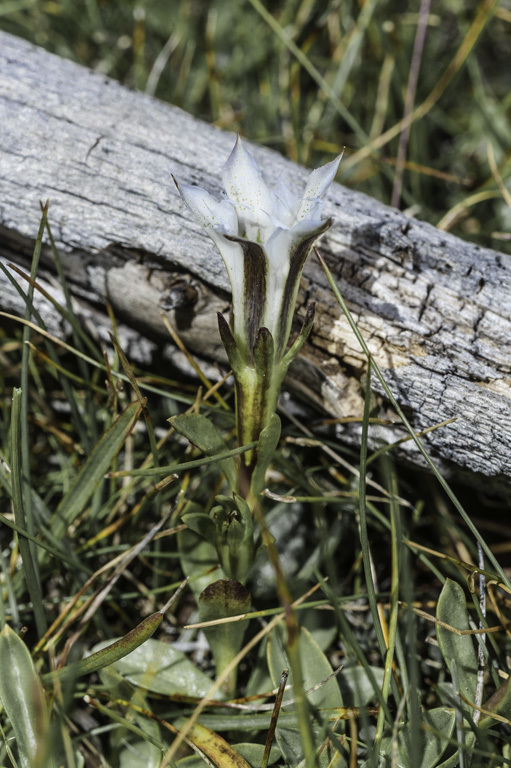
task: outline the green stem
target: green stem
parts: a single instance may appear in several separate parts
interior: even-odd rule
[[[246,365],[242,371],[238,371],[236,378],[236,408],[238,445],[246,445],[258,441],[262,430],[268,426],[273,415],[276,411],[280,387],[283,379],[281,366],[275,365],[271,368],[269,374],[263,375],[254,367]],[[257,449],[246,452],[242,457],[240,463],[240,473],[239,492],[244,498],[248,497],[252,476],[257,460]]]

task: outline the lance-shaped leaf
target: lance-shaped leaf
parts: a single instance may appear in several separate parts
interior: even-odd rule
[[[437,625],[436,630],[438,642],[447,667],[451,672],[452,660],[456,662],[459,690],[470,702],[474,702],[477,683],[478,662],[473,639],[469,634],[459,635],[447,627],[457,630],[468,630],[470,625],[464,592],[459,583],[447,578],[437,603],[437,618],[447,626]]]
[[[280,438],[281,428],[281,421],[277,414],[273,413],[271,417],[269,424],[262,430],[259,439],[257,449],[257,459],[255,468],[252,476],[251,487],[252,493],[257,496],[264,488],[266,470],[267,470],[272,460]]]
[[[177,432],[184,436],[195,446],[208,456],[213,456],[229,449],[217,428],[207,417],[202,414],[191,413],[193,414],[184,414],[168,419]],[[219,462],[222,469],[232,490],[236,490],[237,482],[236,465],[234,459],[230,457]]]
[[[142,405],[136,402],[129,405],[125,410],[104,433],[92,451],[84,465],[75,477],[69,489],[59,504],[51,524],[52,532],[56,538],[61,538],[68,527],[82,511],[109,468],[111,463],[136,423],[142,409]]]
[[[48,716],[47,707],[42,686],[29,652],[25,644],[12,629],[6,624],[0,634],[0,699],[15,736],[19,759],[19,763],[22,768],[32,768],[40,758],[47,740]]]
[[[69,664],[43,676],[44,682],[51,682],[56,679],[73,679],[99,670],[123,658],[149,639],[159,626],[163,618],[163,612],[157,611],[144,619],[136,627],[121,638],[109,644],[98,651],[78,661]]]

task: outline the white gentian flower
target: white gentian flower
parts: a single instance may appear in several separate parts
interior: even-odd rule
[[[261,328],[267,328],[273,340],[274,363],[282,360],[288,341],[301,273],[307,257],[314,243],[332,224],[332,220],[321,217],[322,199],[337,173],[340,157],[311,173],[302,197],[298,197],[280,180],[276,190],[270,189],[253,157],[238,138],[223,170],[222,179],[226,197],[219,202],[203,189],[194,186],[178,184],[178,188],[186,204],[214,242],[221,254],[231,282],[233,311],[232,331],[238,352],[245,364],[251,364],[258,335]],[[226,344],[226,324],[221,322],[222,336]],[[231,359],[233,351],[231,342],[227,350]]]

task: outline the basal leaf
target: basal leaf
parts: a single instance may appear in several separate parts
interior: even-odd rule
[[[510,682],[511,678],[508,677],[483,706],[484,710],[489,711],[497,715],[511,719],[511,687]],[[479,728],[486,728],[490,727],[496,723],[495,719],[489,716],[485,716],[479,720]]]
[[[24,768],[32,768],[36,763],[41,764],[41,753],[46,743],[48,723],[48,713],[42,686],[27,647],[7,623],[0,634],[0,699],[15,736],[20,766]]]
[[[451,672],[452,660],[455,658],[460,692],[470,701],[474,702],[477,680],[478,662],[473,638],[469,635],[459,635],[444,626],[437,625],[436,629],[438,642],[447,667]],[[450,579],[447,579],[440,595],[437,607],[437,619],[455,629],[466,630],[470,628],[464,591],[460,585]]]
[[[339,675],[339,683],[342,693],[346,705],[361,707],[365,706],[375,701],[375,693],[373,685],[365,669],[361,666],[357,665],[343,669]],[[384,669],[380,667],[370,667],[380,691],[383,683]]]
[[[142,645],[112,665],[113,669],[135,686],[139,686],[151,692],[169,696],[179,694],[186,696],[201,698],[208,694],[213,682],[205,673],[198,669],[186,655],[169,644],[155,639],[149,639]],[[97,651],[108,645],[110,641],[98,645],[92,650]],[[219,693],[212,698],[220,698]]]
[[[417,768],[434,768],[444,753],[452,736],[455,725],[455,709],[440,707],[425,712],[422,718],[421,728],[422,748],[421,752],[422,758]],[[411,754],[410,742],[415,736],[407,726],[400,735],[400,748],[404,757]],[[402,762],[405,766],[407,761]]]
[[[338,708],[342,707],[342,697],[337,681],[334,677],[325,682],[332,674],[332,668],[326,657],[307,630],[301,627],[299,637],[299,650],[304,679],[304,687],[306,691],[319,685],[315,690],[308,694],[307,699],[317,710]],[[287,765],[295,768],[304,758],[300,735],[297,726],[277,724],[276,739]],[[281,633],[277,628],[268,638],[268,665],[274,686],[278,687],[283,670],[290,667]],[[330,740],[327,747],[323,749],[318,761],[320,768],[326,768],[338,751]],[[327,735],[325,728],[317,727],[315,723],[314,733],[316,749],[319,750]],[[287,709],[285,705],[286,700],[292,699],[291,689],[285,694],[282,708],[284,712],[294,709],[293,704]],[[345,765],[345,757],[341,756],[339,765]],[[292,675],[288,679],[288,684],[292,684]]]

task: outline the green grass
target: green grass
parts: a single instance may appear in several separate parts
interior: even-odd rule
[[[273,495],[260,501],[268,534],[251,580],[252,610],[245,620],[245,644],[237,660],[239,709],[209,704],[200,697],[215,698],[213,663],[197,628],[197,599],[215,564],[211,543],[182,524],[182,514],[209,510],[222,487],[221,469],[169,430],[168,418],[189,408],[208,414],[233,449],[233,393],[225,383],[219,397],[199,395],[197,383],[131,369],[119,348],[111,350],[110,367],[73,318],[70,304],[62,309],[74,329],[70,349],[15,323],[0,326],[0,625],[13,628],[0,633],[1,765],[141,767],[205,765],[191,750],[204,750],[214,766],[264,766],[297,766],[305,755],[308,766],[510,766],[511,696],[501,687],[498,701],[489,699],[509,670],[509,587],[506,552],[508,499],[489,502],[469,488],[448,486],[425,451],[429,473],[414,473],[385,450],[373,461],[369,447],[371,398],[363,412],[361,452],[334,443],[327,427],[318,425],[316,448],[306,445],[300,420],[287,418],[268,484]],[[383,140],[402,117],[419,11],[393,3],[303,2],[281,2],[270,19],[258,1],[236,2],[46,2],[11,0],[0,6],[0,26],[177,104],[196,115],[277,148],[295,160],[315,166],[347,145],[341,180],[388,203],[392,199],[399,135]],[[424,105],[411,126],[400,203],[431,223],[446,222],[455,232],[487,245],[509,247],[493,233],[508,230],[509,209],[496,180],[495,166],[506,183],[509,172],[509,90],[504,59],[511,12],[494,4],[452,3],[434,4],[428,21],[414,105]],[[303,671],[307,700],[286,706],[288,691],[272,738],[272,709],[284,666]],[[100,652],[86,667],[72,667],[61,683],[43,677],[57,661],[74,662],[93,649]],[[102,667],[113,655],[103,647],[119,637],[131,661]],[[283,626],[293,633],[289,600],[302,631],[286,659]],[[159,613],[187,575],[191,579],[162,618]],[[379,371],[370,359],[366,390]],[[31,752],[31,733],[38,733],[39,753]],[[166,53],[166,62],[156,78],[155,62]],[[501,719],[477,713],[477,703]],[[332,282],[341,313],[348,311]],[[176,752],[175,732],[187,737]],[[481,626],[491,628],[486,635],[470,633]]]

